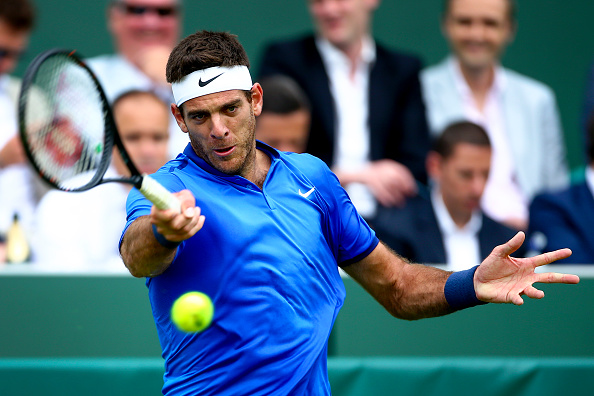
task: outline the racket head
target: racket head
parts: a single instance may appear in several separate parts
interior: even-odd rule
[[[66,191],[85,191],[101,183],[110,163],[114,144],[119,150],[134,177],[129,180],[121,180],[136,184],[135,180],[141,180],[137,171],[124,149],[119,137],[107,98],[98,80],[85,63],[71,51],[60,49],[51,49],[41,53],[31,63],[24,74],[19,101],[19,130],[25,153],[41,178],[54,187]]]

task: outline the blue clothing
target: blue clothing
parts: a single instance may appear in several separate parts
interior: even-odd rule
[[[336,264],[347,265],[366,257],[379,243],[374,233],[357,213],[335,176],[321,160],[306,154],[281,153],[259,142],[257,146],[271,157],[271,165],[262,190],[245,178],[221,173],[196,156],[190,145],[174,160],[170,161],[153,176],[170,191],[191,190],[206,219],[204,226],[197,234],[182,243],[172,264],[163,274],[147,280],[149,295],[166,366],[163,393],[169,395],[330,395],[327,373],[327,341],[335,319],[345,297],[345,289]],[[183,334],[171,324],[169,313],[172,302],[183,293],[196,290],[207,294],[213,299],[215,314],[211,326],[200,334]],[[149,214],[151,205],[137,190],[132,190],[127,202],[128,225],[140,216]]]
[[[547,193],[537,196],[530,205],[530,222],[528,232],[528,239],[536,253],[564,248],[569,248],[573,251],[570,257],[556,262],[562,264],[570,263],[575,264],[594,264],[594,233],[592,229],[594,222],[594,198],[586,182],[583,182],[572,186],[565,190],[553,193]]]

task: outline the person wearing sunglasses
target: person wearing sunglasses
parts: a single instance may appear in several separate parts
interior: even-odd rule
[[[116,53],[100,55],[86,60],[88,64],[97,76],[109,100],[112,101],[124,92],[131,90],[152,91],[167,103],[171,103],[173,99],[170,86],[165,79],[165,65],[170,52],[179,40],[181,29],[181,0],[113,0],[108,5],[107,26],[114,42]],[[170,131],[169,154],[173,158],[184,149],[188,142],[187,135],[180,133],[172,115],[170,121]]]
[[[10,75],[16,67],[28,44],[30,34],[33,28],[35,19],[35,12],[33,6],[29,0],[13,0],[9,1],[0,1],[0,235],[5,234],[10,226],[14,215],[18,214],[22,224],[27,232],[28,226],[32,221],[33,211],[36,201],[36,186],[34,176],[26,162],[26,158],[17,133],[17,106],[20,87],[20,80]]]

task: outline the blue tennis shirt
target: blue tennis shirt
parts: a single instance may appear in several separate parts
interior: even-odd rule
[[[379,243],[374,233],[358,214],[336,177],[321,160],[306,154],[282,153],[258,141],[257,147],[271,157],[271,165],[262,190],[243,177],[226,175],[213,168],[195,154],[190,145],[174,160],[170,161],[153,176],[170,191],[191,190],[206,219],[204,226],[197,234],[182,243],[172,264],[162,275],[147,279],[150,301],[165,361],[163,394],[169,395],[331,395],[327,367],[327,343],[333,324],[345,297],[345,288],[337,268],[365,258]],[[178,331],[170,320],[170,309],[175,299],[188,291],[201,291],[211,296],[216,313],[210,327],[199,334],[188,334]],[[150,214],[151,204],[135,188],[129,195],[127,203],[128,221],[126,229],[137,217]]]

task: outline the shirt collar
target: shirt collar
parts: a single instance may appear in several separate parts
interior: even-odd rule
[[[0,93],[5,92],[8,90],[9,82],[10,79],[8,75],[4,75],[0,76]]]
[[[481,213],[478,209],[473,211],[470,221],[465,226],[461,228],[458,227],[453,220],[443,200],[441,193],[436,182],[431,191],[431,202],[438,221],[438,224],[441,230],[444,235],[451,235],[457,232],[462,232],[472,234],[477,234],[482,226],[482,217]]]
[[[453,76],[455,86],[458,91],[467,97],[471,97],[471,91],[461,71],[460,64],[457,58],[451,55],[448,59],[448,66]],[[506,88],[507,80],[503,67],[498,62],[495,66],[494,82],[490,90],[490,94],[502,94]]]
[[[326,39],[320,36],[316,37],[316,45],[324,62],[332,66],[339,64],[348,64],[349,60],[345,54]],[[359,61],[368,65],[373,63],[376,58],[376,47],[375,42],[371,36],[367,35],[362,38],[362,47]]]
[[[586,168],[585,172],[586,182],[588,187],[593,196],[594,194],[594,169],[591,165],[587,167]]]

